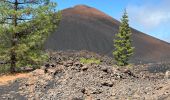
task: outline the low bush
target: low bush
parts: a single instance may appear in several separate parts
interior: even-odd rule
[[[100,60],[95,58],[81,58],[80,61],[81,63],[88,64],[94,63],[95,64],[100,64]]]

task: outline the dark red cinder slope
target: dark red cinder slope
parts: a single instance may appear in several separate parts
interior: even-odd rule
[[[116,20],[102,12],[94,8],[89,7],[84,5],[79,5],[72,8],[69,8],[62,11],[62,20],[58,29],[58,30],[51,35],[46,42],[45,47],[46,49],[59,50],[86,50],[110,56],[112,56],[112,50],[114,49],[113,44],[113,38],[116,33],[117,33],[119,28],[120,22]],[[141,62],[144,63],[162,62],[162,61],[166,62],[170,61],[170,44],[167,43],[158,39],[152,37],[134,29],[132,29],[133,37],[132,35],[133,42],[133,46],[135,46],[135,53],[133,57],[131,59],[132,62],[137,63]]]

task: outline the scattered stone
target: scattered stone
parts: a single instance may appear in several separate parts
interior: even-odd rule
[[[20,67],[20,71],[23,72],[30,72],[34,70],[32,67]]]
[[[156,90],[159,90],[163,88],[162,86],[158,87],[157,86]]]
[[[26,81],[28,82],[24,83],[26,87],[28,87],[32,85],[34,85],[34,81]],[[22,88],[23,90],[23,87]]]
[[[98,94],[102,93],[102,90],[100,89],[94,89],[96,90],[91,93],[94,94]]]
[[[54,64],[49,65],[52,67],[56,67],[56,65]]]
[[[87,71],[88,67],[89,66],[84,65],[86,66],[84,66],[81,68],[83,71]]]
[[[108,72],[108,68],[105,66],[101,66],[101,69],[102,71],[107,73]]]
[[[32,72],[34,76],[37,75],[41,75],[45,74],[45,71],[42,69],[37,69]]]
[[[57,69],[55,68],[49,68],[47,69],[47,73],[49,73],[51,75],[55,75],[57,71]]]
[[[69,66],[73,66],[73,62],[74,61],[70,60],[66,62],[65,61],[64,66],[69,67]]]
[[[84,88],[80,90],[82,91],[81,92],[84,94],[86,93],[86,89]]]
[[[101,83],[102,86],[106,86],[111,87],[114,85],[113,82],[107,81],[105,81]]]
[[[123,73],[130,75],[128,76],[136,77],[129,69],[125,69]]]
[[[78,67],[82,67],[84,65],[82,64],[78,61],[74,63],[74,66]]]
[[[44,67],[49,68],[50,66],[50,64],[48,63],[44,65],[46,66]]]
[[[75,97],[70,100],[84,100],[84,99],[79,97]]]
[[[166,79],[170,79],[170,71],[166,71],[165,76]]]
[[[65,64],[61,61],[62,62],[57,62],[55,63],[59,65],[63,65]]]

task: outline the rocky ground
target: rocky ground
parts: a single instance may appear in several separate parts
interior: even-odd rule
[[[170,100],[170,81],[169,77],[170,72],[167,71],[170,67],[168,64],[157,64],[137,65],[133,65],[127,68],[121,68],[113,65],[112,59],[108,57],[102,56],[84,51],[80,52],[59,52],[51,53],[50,61],[39,69],[29,73],[29,78],[23,78],[13,81],[10,85],[6,86],[0,86],[0,100],[60,100]],[[80,62],[81,57],[86,58],[94,58],[102,60],[100,64],[84,64]]]

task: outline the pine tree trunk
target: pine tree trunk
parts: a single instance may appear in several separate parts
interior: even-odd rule
[[[11,57],[11,64],[10,69],[11,73],[13,73],[17,70],[15,70],[16,66],[16,60],[17,62],[16,56],[16,52],[15,48],[17,43],[17,35],[18,34],[14,33],[12,35],[12,39],[11,43],[12,41],[11,45],[12,43]],[[17,24],[17,15],[14,15],[13,18],[13,24],[16,28]],[[18,7],[18,2],[19,1],[15,0],[14,6],[14,10],[17,11]]]
[[[15,72],[16,64],[16,56],[12,50],[11,52],[11,63],[10,72],[13,73]]]

